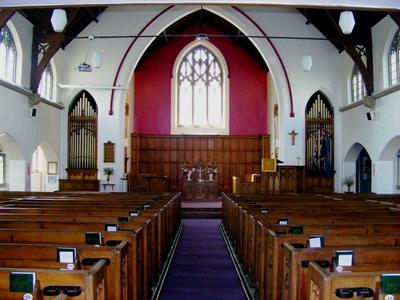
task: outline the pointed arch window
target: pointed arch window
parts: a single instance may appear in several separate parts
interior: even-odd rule
[[[356,65],[353,68],[351,79],[352,97],[352,102],[355,102],[364,98],[366,94],[366,90],[365,86],[360,70],[358,69]]]
[[[12,34],[7,26],[3,26],[0,30],[0,79],[2,79],[9,82],[14,83],[16,82],[16,73],[17,57],[17,53],[15,43]]]
[[[322,93],[317,92],[309,100],[306,107],[306,171],[308,175],[316,177],[324,177],[329,178],[332,176],[333,160],[334,157],[333,152],[333,109],[327,98]]]
[[[399,68],[400,62],[400,28],[396,33],[393,39],[389,52],[388,62],[389,64],[389,84],[390,86],[396,84],[400,82],[400,66]]]
[[[88,92],[83,91],[74,99],[69,109],[69,140],[68,163],[68,170],[79,169],[91,169],[93,170],[97,168],[97,105],[93,97]]]
[[[53,74],[51,64],[49,63],[45,69],[42,75],[38,91],[41,96],[42,97],[48,100],[52,100],[53,98]]]
[[[174,120],[172,128],[173,133],[227,133],[228,129],[227,106],[227,90],[228,84],[226,63],[221,53],[213,45],[206,41],[197,41],[185,48],[178,57],[175,63],[173,80],[175,89],[173,103],[173,113],[172,120]]]

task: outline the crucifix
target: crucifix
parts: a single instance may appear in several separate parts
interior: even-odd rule
[[[295,139],[296,135],[298,135],[297,131],[296,133],[294,129],[292,129],[292,131],[288,133],[291,137],[292,141],[292,145],[295,145]]]

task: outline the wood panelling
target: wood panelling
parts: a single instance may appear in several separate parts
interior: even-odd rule
[[[270,139],[268,135],[260,136],[222,136],[164,135],[151,135],[131,134],[132,145],[131,149],[131,186],[133,186],[139,174],[149,174],[159,176],[167,176],[169,181],[169,186],[172,191],[178,191],[182,190],[184,179],[181,169],[187,164],[191,164],[202,160],[206,165],[215,164],[218,169],[218,173],[217,177],[218,185],[220,191],[231,191],[232,176],[238,176],[244,178],[245,174],[257,173],[261,173],[261,157],[270,157]]]

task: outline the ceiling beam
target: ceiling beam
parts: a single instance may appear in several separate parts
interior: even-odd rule
[[[344,48],[346,52],[352,59],[360,72],[365,85],[367,95],[371,96],[374,88],[373,83],[373,73],[372,40],[372,36],[371,29],[368,30],[368,35],[361,37],[361,38],[354,34],[344,35],[341,30],[339,25],[328,10],[324,10],[335,27],[338,36],[337,40]],[[362,59],[363,53],[357,50],[358,48],[356,42],[361,40],[363,42],[361,43],[365,48],[366,63],[365,65]]]
[[[276,0],[217,0],[177,0],[86,0],[83,4],[81,0],[58,0],[55,4],[50,4],[48,0],[2,0],[0,6],[4,8],[8,7],[21,8],[57,7],[76,6],[97,6],[102,5],[106,6],[115,5],[127,5],[138,4],[142,5],[147,4],[182,4],[186,5],[190,4],[207,5],[262,5],[288,7],[324,8],[337,9],[360,9],[379,10],[388,11],[386,10],[400,11],[398,0],[382,0],[378,1],[374,0],[334,0]]]
[[[48,35],[42,35],[34,33],[32,53],[31,84],[31,90],[35,93],[37,93],[43,72],[47,66],[51,59],[60,48],[65,39],[65,35],[62,33],[56,33]],[[38,62],[39,50],[39,46],[43,43],[48,45],[39,63]]]
[[[1,29],[14,14],[16,10],[14,9],[2,9],[0,12],[0,27]]]
[[[398,27],[400,28],[400,13],[390,13],[391,18],[395,21]]]

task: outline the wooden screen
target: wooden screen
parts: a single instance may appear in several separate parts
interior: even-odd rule
[[[182,172],[182,168],[189,164],[195,163],[201,160],[208,165],[215,164],[218,170],[217,179],[220,191],[231,191],[232,180],[232,176],[237,176],[244,178],[246,174],[256,173],[260,173],[262,157],[270,157],[270,141],[269,136],[205,136],[177,135],[169,136],[132,134],[131,161],[131,176],[134,180],[141,174],[152,174],[158,176],[167,176],[168,178],[171,191],[178,191],[182,190],[184,179]]]
[[[333,178],[334,154],[333,152],[334,146],[333,109],[328,100],[321,92],[317,92],[309,100],[306,107],[306,139],[305,143],[306,147],[306,190],[311,191],[316,191],[333,192]]]
[[[69,109],[69,122],[68,135],[69,139],[68,144],[68,169],[69,179],[97,179],[97,106],[95,101],[91,95],[87,91],[83,91],[74,99]]]

